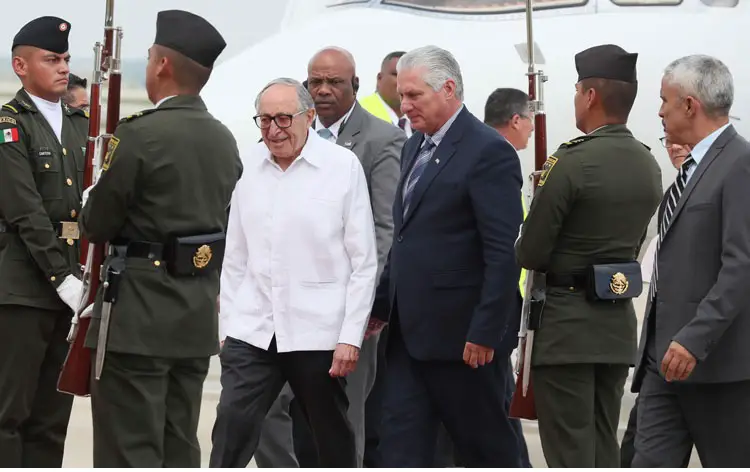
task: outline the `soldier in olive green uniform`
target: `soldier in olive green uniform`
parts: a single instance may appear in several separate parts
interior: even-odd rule
[[[57,392],[56,387],[60,369],[68,350],[67,336],[72,316],[80,301],[81,291],[77,219],[81,203],[83,169],[88,120],[83,112],[64,105],[60,99],[66,93],[68,72],[68,38],[70,23],[57,17],[40,17],[26,24],[16,35],[12,47],[13,67],[23,86],[14,99],[0,108],[0,467],[61,467],[65,440],[73,397]]]
[[[94,467],[201,467],[201,455],[197,435],[203,384],[209,368],[210,356],[219,353],[217,300],[228,204],[242,168],[235,139],[226,127],[210,115],[198,94],[208,79],[214,62],[226,45],[219,32],[202,18],[183,11],[159,12],[155,44],[150,48],[146,82],[149,96],[155,107],[121,120],[104,158],[103,173],[93,188],[84,192],[84,207],[79,221],[83,235],[96,243],[110,242],[114,252],[105,261],[104,273],[117,266],[123,269],[116,301],[112,306],[102,376],[92,383]],[[84,345],[99,350],[105,348],[97,343],[103,315],[101,286]]]
[[[549,467],[619,467],[619,447],[616,435],[625,380],[636,355],[636,319],[632,299],[642,288],[637,258],[649,222],[662,197],[660,168],[647,147],[634,138],[625,125],[637,93],[636,66],[637,54],[630,54],[615,45],[603,45],[580,52],[575,58],[580,81],[576,84],[575,106],[577,126],[585,135],[564,144],[548,158],[520,238],[516,245],[517,258],[522,267],[544,273],[546,280],[546,298],[533,348],[532,378],[543,450]],[[592,277],[592,265],[596,265],[597,280]],[[602,264],[616,263],[615,268]]]

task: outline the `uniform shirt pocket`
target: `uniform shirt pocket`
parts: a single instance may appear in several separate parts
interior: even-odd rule
[[[63,184],[61,173],[61,162],[59,157],[53,149],[41,147],[30,152],[38,191],[44,201],[55,200],[61,200]]]

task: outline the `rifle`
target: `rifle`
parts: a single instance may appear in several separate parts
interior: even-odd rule
[[[509,413],[509,417],[533,420],[537,419],[533,388],[531,382],[530,373],[534,334],[540,323],[541,312],[544,302],[544,275],[528,270],[525,283],[519,336],[518,355],[515,369],[517,376],[516,389],[513,395]],[[546,134],[546,115],[544,110],[543,85],[548,79],[541,70],[537,71],[535,65],[532,19],[533,11],[532,0],[526,0],[526,13],[529,96],[535,123],[535,138],[534,142],[535,162],[535,171],[529,175],[529,193],[527,197],[527,208],[529,208],[538,184],[547,155]]]
[[[103,151],[108,148],[115,129],[119,121],[121,89],[121,50],[122,28],[114,26],[114,0],[106,0],[104,35],[104,43],[96,42],[94,48],[95,59],[93,77],[91,81],[89,127],[85,156],[84,189],[88,188],[95,184],[103,164],[104,156]],[[83,267],[83,288],[81,302],[72,322],[68,340],[70,347],[59,377],[57,388],[60,392],[80,396],[90,396],[91,362],[91,350],[84,346],[84,342],[91,318],[79,318],[85,308],[94,303],[101,280],[101,269],[108,250],[107,244],[95,245],[81,237],[81,263]],[[104,81],[108,82],[107,107],[105,134],[101,134],[101,92]]]

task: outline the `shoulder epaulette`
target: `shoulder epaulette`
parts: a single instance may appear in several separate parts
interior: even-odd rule
[[[571,148],[596,137],[596,135],[584,135],[563,143],[559,146],[562,148]]]
[[[642,145],[649,151],[651,151],[651,148],[647,145],[646,144],[641,142]]]
[[[72,115],[78,115],[86,117],[84,118],[89,118],[89,113],[86,111],[82,109],[70,106],[66,104],[64,104],[64,109],[67,115],[71,116]]]
[[[152,108],[154,109],[149,109],[143,110],[127,116],[119,120],[118,124],[129,122],[146,115],[154,112],[158,110],[157,108]]]
[[[3,110],[7,110],[15,114],[19,114],[19,110],[22,109],[15,100],[11,100],[11,101],[1,106]]]

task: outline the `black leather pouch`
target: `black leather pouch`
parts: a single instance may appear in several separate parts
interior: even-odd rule
[[[595,264],[589,267],[587,294],[588,298],[592,300],[598,300],[613,301],[631,299],[639,296],[643,289],[643,284],[640,264],[637,260],[636,261],[623,262],[603,264]]]
[[[167,252],[167,269],[170,274],[176,277],[198,276],[212,273],[219,270],[223,260],[225,248],[225,232],[218,232],[202,235],[172,237],[166,248]]]

